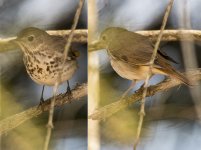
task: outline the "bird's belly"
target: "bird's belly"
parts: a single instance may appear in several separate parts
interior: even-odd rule
[[[42,63],[37,63],[39,64],[35,64],[31,67],[28,65],[26,65],[26,68],[27,72],[33,81],[34,81],[39,84],[52,86],[55,85],[56,82],[58,82],[58,77],[59,69],[57,66],[56,68],[54,67],[48,66]],[[59,83],[61,83],[70,79],[73,75],[77,69],[77,62],[73,60],[74,61],[68,61],[70,62],[66,63],[63,69]]]
[[[146,67],[136,66],[131,66],[124,62],[116,60],[111,59],[111,64],[113,68],[117,73],[119,75],[123,78],[125,78],[131,80],[142,80],[146,79],[147,71],[148,71],[148,67],[144,68]]]

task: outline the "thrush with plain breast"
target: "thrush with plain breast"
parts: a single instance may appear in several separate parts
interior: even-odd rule
[[[131,85],[127,91],[123,95],[123,97],[128,93],[135,84],[136,81],[141,80],[145,80],[147,76],[149,69],[149,63],[154,49],[153,45],[149,39],[149,38],[133,32],[131,32],[125,29],[117,27],[111,27],[104,30],[101,34],[98,41],[93,43],[89,47],[89,51],[94,51],[104,49],[106,49],[109,56],[110,61],[111,65],[118,75],[126,79],[133,81]],[[151,73],[152,75],[156,74],[160,74],[168,76],[179,80],[185,84],[190,85],[189,81],[186,77],[176,70],[171,66],[170,62],[176,62],[162,51],[158,50],[158,51]]]

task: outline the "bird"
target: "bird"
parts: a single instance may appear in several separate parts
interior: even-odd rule
[[[130,87],[126,90],[122,96],[123,99],[127,94],[135,85],[136,81],[145,80],[147,76],[149,70],[150,64],[149,65],[153,52],[154,48],[153,44],[150,39],[145,36],[129,31],[126,29],[118,27],[109,27],[104,30],[100,35],[98,41],[92,42],[89,46],[89,52],[98,51],[96,50],[106,49],[112,67],[118,75],[124,78],[132,81]],[[187,85],[191,85],[190,81],[182,74],[173,68],[170,63],[172,62],[177,63],[173,59],[159,49],[157,53],[156,58],[154,62],[153,67],[151,71],[151,75],[159,74],[171,77],[176,79]]]
[[[60,79],[58,82],[58,74],[60,73],[60,70],[63,65],[63,54],[65,46],[67,42],[67,40],[63,37],[62,36],[50,35],[45,31],[35,27],[29,27],[24,29],[17,34],[17,38],[11,41],[13,42],[19,46],[23,53],[23,61],[27,72],[31,79],[38,84],[43,85],[40,101],[41,105],[44,101],[43,94],[45,85],[52,86],[54,86],[57,82],[60,84],[66,81],[67,81],[67,93],[70,93],[70,89],[69,82],[68,80],[72,78],[78,68],[77,58],[79,55],[78,51],[74,50],[71,47],[68,53],[67,58],[64,63],[60,77]]]

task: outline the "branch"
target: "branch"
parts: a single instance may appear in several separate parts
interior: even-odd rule
[[[18,45],[17,45],[12,42],[9,42],[12,40],[16,38],[17,37],[12,37],[8,38],[3,38],[5,39],[0,38],[0,52],[8,51],[18,49]],[[80,30],[76,30],[74,31],[74,35],[72,41],[74,43],[87,43],[88,34],[88,30],[84,29]],[[50,34],[51,35],[57,35],[65,37],[63,38],[68,38],[71,31],[72,30],[50,30],[46,32]]]
[[[183,30],[180,29],[176,30],[165,30],[163,31],[163,35],[161,41],[181,41],[179,40],[186,41],[193,41],[191,40],[197,41],[201,41],[201,30]],[[136,31],[136,33],[146,36],[152,40],[152,41],[156,41],[158,36],[160,32],[160,30],[151,30],[147,31]]]
[[[85,29],[80,30],[76,29],[73,34],[74,34],[72,40],[72,42],[79,43],[87,43],[88,35],[88,31],[89,30]],[[51,35],[59,35],[64,37],[67,38],[69,37],[71,30],[57,30],[53,31],[50,30],[46,32],[49,33]]]
[[[45,101],[43,105],[43,110],[41,107],[35,106],[28,109],[22,112],[9,117],[4,119],[0,121],[0,135],[5,133],[17,127],[28,120],[41,114],[45,111],[49,111],[50,107],[51,100],[54,98],[52,97]],[[68,99],[70,98],[66,95],[68,94],[60,94],[56,96],[55,107],[57,106],[61,106],[67,103],[69,103],[77,101],[82,100],[81,98],[87,95],[87,84],[85,83],[76,87],[72,91],[72,99]]]
[[[180,30],[165,30],[163,31],[163,35],[161,39],[161,41],[201,41],[201,30],[182,30],[178,29]],[[151,30],[147,31],[138,31],[134,32],[137,33],[147,37],[152,41],[156,41],[159,35],[160,31],[161,30]],[[92,49],[89,45],[88,49],[89,51],[93,51],[93,47]]]
[[[146,79],[144,83],[142,97],[140,111],[140,116],[138,126],[137,128],[136,141],[134,145],[134,150],[136,150],[138,142],[139,142],[142,126],[145,114],[145,99],[147,94],[147,90],[150,77],[151,77],[151,73],[153,68],[155,57],[156,59],[157,51],[158,51],[162,36],[163,36],[163,32],[166,26],[168,17],[169,17],[170,12],[173,5],[174,0],[170,0],[170,1],[166,9],[165,14],[163,19],[161,28],[156,42],[154,46],[153,54],[152,55],[149,63],[150,65],[149,64],[149,69]]]
[[[183,41],[193,41],[191,40],[197,41],[201,41],[201,30],[182,30],[178,29],[180,30],[164,30],[163,32],[163,36],[161,40],[162,41],[178,41],[182,40]],[[88,34],[88,30],[83,29],[81,30],[75,30],[73,40],[72,38],[72,42],[81,43],[87,43]],[[0,38],[0,52],[3,51],[12,50],[19,47],[13,45],[11,45],[7,42],[17,37],[12,37],[10,38],[3,38],[5,39]],[[148,31],[137,31],[135,32],[145,36],[147,36],[151,40],[155,42],[159,34],[160,30],[150,30]],[[59,35],[64,37],[68,37],[71,30],[48,30],[47,32],[52,35]]]
[[[73,22],[70,33],[68,37],[67,39],[66,37],[66,42],[67,42],[64,48],[63,54],[63,58],[61,66],[60,65],[59,70],[56,83],[55,82],[53,93],[54,97],[51,102],[50,106],[49,115],[47,126],[47,132],[44,145],[44,150],[48,150],[48,148],[52,132],[53,126],[53,125],[54,107],[56,98],[56,94],[58,89],[59,84],[61,81],[61,76],[65,66],[65,62],[66,62],[69,51],[74,34],[74,32],[77,26],[81,13],[84,4],[84,0],[79,0],[78,7],[75,14]]]
[[[74,36],[72,40],[74,42],[76,42],[87,43],[87,39],[88,31],[87,29],[76,29],[74,32]],[[57,35],[65,37],[65,38],[68,37],[71,31],[72,30],[47,30],[46,32],[51,35]],[[7,38],[0,38],[0,42],[6,42],[14,39],[17,37],[11,37]]]
[[[89,115],[88,119],[99,120],[104,120],[109,117],[121,110],[128,106],[130,104],[136,102],[141,99],[142,99],[143,88],[141,88],[132,95],[118,101],[105,106],[96,110],[95,110],[93,114]],[[160,83],[156,84],[157,85],[149,86],[147,89],[147,97],[152,96],[160,92],[166,91],[171,88],[179,85],[182,84],[181,82],[175,79],[166,79]],[[192,81],[196,81],[201,80],[201,68],[200,68],[196,70],[189,71],[186,73],[185,74],[189,76]]]

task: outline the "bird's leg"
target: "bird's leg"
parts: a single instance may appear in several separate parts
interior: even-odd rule
[[[131,84],[127,90],[125,91],[121,97],[121,99],[125,98],[125,97],[128,93],[131,89],[132,90],[136,83],[136,80],[133,80]]]
[[[72,94],[69,82],[67,79],[67,86],[66,93],[68,97],[68,99],[71,103],[72,95]]]
[[[144,89],[145,81],[140,87],[138,90],[139,91]]]
[[[68,79],[67,81],[67,86],[66,93],[71,93],[70,85]]]
[[[44,91],[45,84],[44,86],[43,84],[42,91],[40,99],[40,102],[38,107],[43,105],[44,101],[43,95]]]

